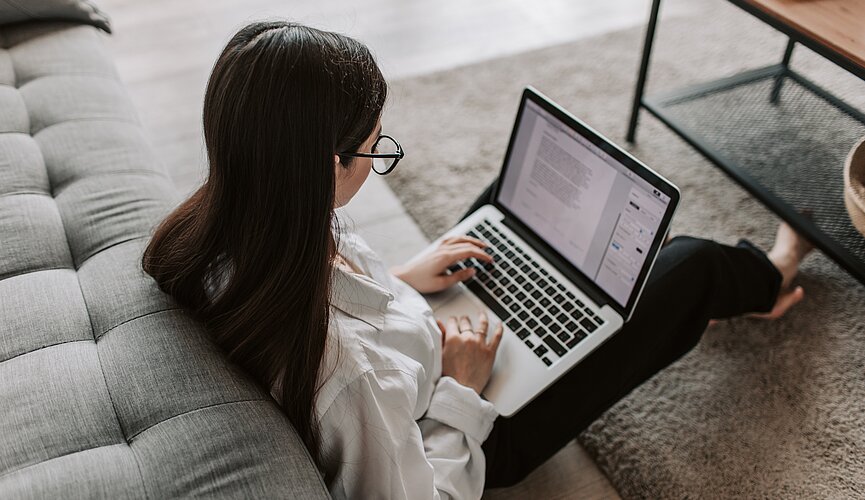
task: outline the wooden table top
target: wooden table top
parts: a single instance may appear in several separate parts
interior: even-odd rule
[[[740,0],[734,3],[752,7],[790,27],[847,60],[860,71],[860,76],[865,70],[865,0]]]

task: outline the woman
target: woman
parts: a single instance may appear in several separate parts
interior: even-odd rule
[[[484,488],[515,483],[568,442],[613,403],[694,346],[710,319],[769,309],[774,318],[802,298],[802,289],[790,286],[808,246],[786,226],[780,228],[776,245],[768,256],[744,241],[734,248],[695,238],[674,238],[661,252],[636,313],[624,329],[511,419],[498,418],[491,404],[478,396],[488,381],[502,329],[489,332],[487,318],[481,315],[474,324],[468,316],[437,321],[420,293],[442,290],[472,275],[470,270],[449,274],[451,264],[472,257],[489,261],[480,241],[467,238],[448,239],[423,263],[388,270],[357,235],[341,234],[333,210],[346,204],[362,186],[378,156],[387,174],[402,154],[392,139],[381,135],[380,119],[388,87],[367,48],[350,38],[281,21],[253,23],[235,34],[216,62],[206,91],[203,120],[210,171],[207,182],[161,224],[144,254],[143,265],[163,289],[203,320],[226,353],[272,392],[316,460],[334,497],[375,498],[480,497]],[[487,191],[476,204],[490,199]]]

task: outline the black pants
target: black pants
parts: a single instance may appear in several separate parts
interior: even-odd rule
[[[486,488],[514,485],[565,446],[605,411],[639,385],[692,349],[700,339],[710,319],[731,317],[749,312],[763,312],[771,310],[779,290],[782,277],[763,252],[743,239],[734,248],[713,241],[688,237],[676,237],[661,250],[633,316],[620,331],[525,407],[510,418],[498,417],[488,439],[483,445],[487,461]],[[475,202],[466,215],[491,201],[492,184]]]

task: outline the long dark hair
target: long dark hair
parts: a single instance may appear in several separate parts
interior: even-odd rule
[[[315,459],[319,461],[320,445],[314,407],[328,330],[331,268],[336,252],[333,236],[335,188],[334,157],[338,152],[357,151],[374,130],[386,99],[387,86],[368,48],[348,37],[283,21],[267,21],[247,25],[229,41],[214,66],[205,94],[203,122],[209,169],[207,181],[159,225],[143,256],[143,267],[164,290],[204,322],[218,345],[262,385],[272,391]],[[340,164],[350,168],[351,158],[342,157]]]

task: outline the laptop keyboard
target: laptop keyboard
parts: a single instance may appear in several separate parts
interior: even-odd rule
[[[464,283],[474,293],[501,319],[546,366],[550,366],[594,332],[604,322],[591,307],[585,304],[564,286],[501,230],[485,219],[466,234],[489,243],[484,251],[493,256],[493,263],[485,263],[473,258],[455,264],[449,268],[452,273],[468,267],[474,267],[477,271],[474,277]]]

